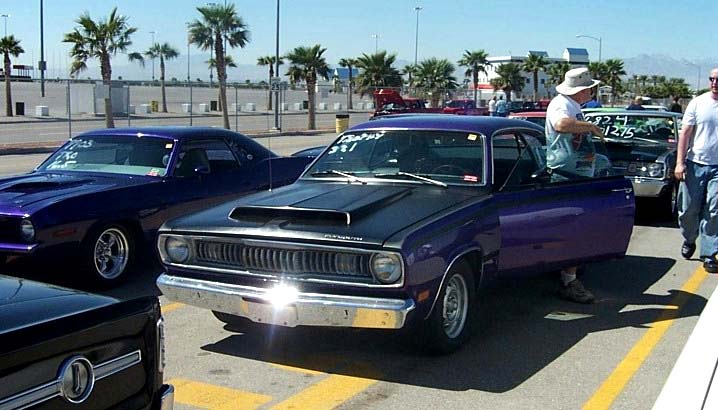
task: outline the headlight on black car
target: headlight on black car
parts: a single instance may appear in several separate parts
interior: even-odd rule
[[[34,242],[36,233],[34,225],[29,219],[23,219],[20,224],[20,235],[23,241],[28,242]]]
[[[391,253],[375,253],[371,259],[371,270],[376,279],[385,284],[393,283],[397,281],[401,278],[403,269],[401,259],[398,255]]]
[[[184,238],[177,236],[169,236],[164,239],[164,242],[162,252],[165,256],[168,262],[173,263],[183,263],[188,261],[190,257],[190,246],[188,241]]]
[[[630,162],[627,167],[626,171],[626,175],[631,176],[647,177],[656,178],[662,178],[665,174],[665,164],[658,162]]]

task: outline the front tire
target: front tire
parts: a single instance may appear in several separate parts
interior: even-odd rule
[[[127,272],[135,259],[135,245],[129,230],[123,226],[112,224],[93,231],[85,241],[83,258],[85,259],[87,273],[96,284],[103,286],[112,286],[124,280]]]
[[[678,204],[678,183],[674,182],[667,191],[662,196],[658,198],[659,204],[658,208],[660,212],[661,217],[666,217],[664,218],[674,220],[677,218]]]
[[[421,323],[422,347],[427,351],[438,354],[448,354],[458,349],[471,338],[476,321],[476,292],[474,276],[470,267],[464,263],[459,263],[449,271],[440,291],[435,305],[428,319]]]

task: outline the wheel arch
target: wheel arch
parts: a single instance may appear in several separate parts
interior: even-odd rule
[[[480,288],[483,277],[484,269],[483,258],[484,254],[483,249],[479,246],[474,246],[465,249],[455,255],[451,260],[444,272],[438,288],[440,290],[443,286],[446,279],[450,271],[456,266],[460,264],[466,264],[474,276],[474,285],[476,292]],[[433,299],[431,306],[424,319],[428,319],[435,307],[439,297],[440,291],[437,291]]]

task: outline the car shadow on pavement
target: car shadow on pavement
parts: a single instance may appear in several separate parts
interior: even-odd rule
[[[623,259],[589,266],[581,280],[597,295],[597,302],[591,305],[578,305],[556,298],[557,280],[555,274],[522,279],[500,280],[483,293],[478,331],[470,342],[460,350],[448,356],[428,356],[401,343],[398,332],[350,329],[302,328],[289,329],[280,327],[237,333],[201,348],[207,351],[322,372],[453,391],[478,390],[490,392],[505,392],[515,388],[561,356],[591,333],[630,327],[647,327],[665,317],[666,307],[670,309],[678,296],[685,298],[681,308],[670,310],[677,317],[699,316],[707,300],[701,296],[672,290],[666,295],[646,294],[647,289],[666,274],[675,263],[673,259],[637,256],[629,256]],[[566,312],[585,315],[573,320],[561,321],[546,318],[551,312]],[[590,368],[601,357],[586,357],[584,362],[575,365]],[[233,331],[229,325],[224,328]]]

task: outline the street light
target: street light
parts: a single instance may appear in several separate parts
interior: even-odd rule
[[[699,88],[700,90],[701,74],[701,67],[698,65],[690,62],[686,62],[686,64],[697,68],[698,70],[698,74],[696,88],[696,93],[697,95]]]
[[[371,37],[375,39],[375,53],[379,52],[378,51],[378,41],[380,37],[380,34],[372,34]]]
[[[44,8],[43,4],[43,0],[40,0],[40,57],[39,66],[41,81],[41,97],[45,97],[45,77],[46,63],[44,60],[44,25],[43,12]]]
[[[419,23],[419,12],[424,9],[423,8],[419,6],[417,6],[413,9],[416,11],[416,21],[415,42],[415,51],[414,66],[418,65],[417,64],[418,56],[418,45]]]
[[[279,77],[279,43],[280,11],[280,0],[277,0],[276,5],[276,37],[275,60],[275,77]],[[275,99],[274,103],[275,107],[274,114],[274,128],[278,131],[280,131],[279,114],[279,102],[280,92],[281,86],[275,93]]]
[[[7,19],[12,16],[9,14],[2,14],[0,17],[4,18],[4,36],[7,37]]]
[[[601,37],[595,37],[588,35],[581,34],[577,34],[575,38],[587,38],[592,39],[599,42],[599,53],[598,62],[601,62],[602,42],[602,41]]]
[[[150,35],[151,33],[152,40],[150,49],[151,48],[153,48],[155,44],[155,39],[154,35],[156,34],[156,31],[149,31]],[[152,82],[154,83],[155,78],[154,65],[155,59],[156,58],[152,57]]]

